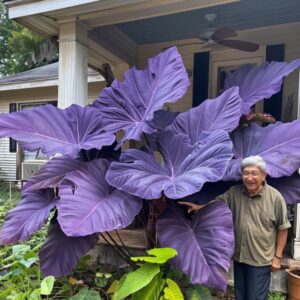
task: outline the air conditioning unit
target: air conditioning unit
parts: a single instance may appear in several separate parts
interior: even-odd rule
[[[41,168],[43,164],[47,162],[49,160],[27,160],[22,163],[22,180],[27,180],[37,172]]]

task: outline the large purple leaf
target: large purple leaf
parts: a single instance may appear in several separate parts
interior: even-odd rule
[[[284,77],[288,75],[300,66],[300,59],[297,59],[289,63],[281,62],[267,62],[257,67],[246,65],[248,66],[243,66],[236,71],[228,75],[225,81],[225,89],[235,86],[239,86],[240,90],[240,96],[242,99],[242,114],[248,114],[252,105],[253,105],[258,101],[265,98],[270,98],[274,94],[280,91],[282,83]]]
[[[60,109],[50,105],[45,105],[39,107],[8,114],[4,114],[0,116],[0,136],[8,136],[13,138],[18,141],[21,147],[29,151],[34,151],[40,148],[43,153],[51,155],[58,153],[74,156],[78,155],[80,149],[100,148],[104,145],[111,145],[116,137],[111,133],[103,131],[103,121],[99,113],[95,108],[87,107],[83,108],[77,105],[73,105],[66,109]]]
[[[134,196],[115,189],[108,184],[105,180],[105,175],[110,162],[103,159],[98,159],[85,164],[85,167],[80,170],[71,173],[66,178],[74,183],[77,187],[73,194],[73,189],[69,186],[60,186],[60,200],[57,205],[58,213],[58,220],[63,231],[69,236],[82,236],[91,234],[97,232],[112,231],[110,230],[123,228],[129,225],[140,211],[142,207],[142,200],[138,199]]]
[[[177,49],[173,47],[148,60],[148,68],[144,70],[131,69],[125,73],[123,82],[114,81],[111,87],[104,89],[95,102],[94,105],[100,109],[107,124],[106,129],[115,132],[121,129],[126,132],[121,142],[130,139],[140,140],[142,132],[148,133],[152,133],[156,131],[152,122],[154,112],[162,108],[165,102],[174,102],[181,98],[185,93],[189,85],[187,73]]]
[[[80,161],[70,157],[66,157],[62,157],[54,158],[42,166],[42,168],[32,177],[27,181],[23,189],[23,193],[30,191],[58,186],[64,179],[67,174],[80,168],[84,164]]]
[[[193,145],[189,144],[189,138],[181,134],[177,135],[173,132],[168,130],[163,132],[159,138],[158,147],[164,158],[164,166],[160,165],[151,154],[132,149],[127,151],[126,155],[127,161],[131,156],[133,163],[121,162],[112,162],[112,163],[107,173],[106,178],[110,184],[122,190],[134,195],[147,199],[155,199],[160,197],[164,193],[168,198],[177,199],[190,195],[200,190],[206,181],[214,182],[222,178],[227,167],[228,163],[232,156],[231,143],[228,134],[223,131],[215,131],[197,144]]]
[[[260,155],[266,162],[267,173],[272,177],[279,177],[292,175],[300,166],[300,120],[289,123],[282,123],[278,122],[264,127],[259,126],[255,123],[251,123],[248,128],[240,128],[231,134],[232,135],[234,158],[229,165],[223,180],[239,180],[241,176],[240,164],[243,158],[254,155]]]
[[[20,241],[26,240],[34,233],[39,230],[44,223],[47,219],[51,210],[56,206],[56,200],[52,198],[51,190],[47,189],[48,190],[41,190],[25,194],[23,198],[20,203],[16,207],[12,209],[6,214],[5,221],[1,229],[0,234],[0,245],[14,244]]]
[[[300,176],[297,171],[297,173],[295,173],[291,176],[286,176],[278,178],[272,178],[268,177],[267,180],[268,184],[269,184],[278,190],[283,196],[287,204],[293,204],[300,203]]]
[[[204,131],[209,132],[220,129],[230,132],[238,126],[241,114],[241,101],[237,87],[228,90],[223,93],[217,98],[213,100],[208,99],[198,106],[184,113],[181,113],[170,126],[173,131],[187,135],[190,139],[192,144],[196,143],[199,139],[200,134]]]
[[[179,112],[176,112],[166,111],[162,109],[160,110],[159,110],[154,113],[153,122],[154,126],[157,130],[157,131],[151,134],[146,134],[146,140],[148,145],[154,150],[158,150],[157,147],[157,143],[159,135],[161,132],[163,130],[174,121],[177,116],[178,116]]]
[[[171,247],[177,250],[178,254],[172,261],[176,266],[189,276],[192,284],[202,284],[214,289],[225,290],[227,283],[227,275],[230,265],[230,259],[234,251],[234,235],[231,211],[225,203],[219,201],[207,205],[191,218],[191,220],[185,218],[182,210],[171,206],[162,217],[157,222],[157,228],[158,240],[161,247]]]
[[[193,202],[199,204],[206,204],[213,200],[218,196],[224,193],[232,186],[238,184],[238,182],[234,181],[220,181],[216,182],[209,182],[205,183],[200,192],[193,194],[179,200],[182,201]]]
[[[96,245],[98,239],[97,234],[94,234],[82,237],[70,237],[66,236],[62,230],[57,222],[50,224],[47,239],[41,249],[39,253],[40,263],[42,272],[44,276],[52,275],[56,277],[68,275],[71,273],[76,266],[81,256],[85,255],[86,253]]]

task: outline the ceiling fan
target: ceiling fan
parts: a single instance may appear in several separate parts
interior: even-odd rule
[[[256,51],[259,47],[259,45],[255,43],[244,41],[233,39],[229,39],[237,36],[237,32],[228,27],[214,28],[213,24],[217,17],[217,14],[208,14],[204,16],[208,23],[208,25],[197,37],[202,41],[194,43],[179,44],[177,47],[200,44],[204,44],[203,48],[209,48],[219,44],[232,48],[237,49],[243,51],[252,52]]]

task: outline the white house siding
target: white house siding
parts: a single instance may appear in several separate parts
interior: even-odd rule
[[[31,89],[25,89],[9,91],[0,91],[0,113],[9,113],[9,104],[12,103],[37,102],[48,101],[57,101],[57,86],[50,86],[52,87],[47,87]],[[2,138],[0,141],[0,180],[16,180],[16,153],[9,152],[9,138]],[[92,101],[96,99],[101,89],[105,86],[105,82],[94,82],[89,84],[88,91],[88,95],[87,103]]]
[[[300,23],[290,23],[292,24],[281,25],[261,28],[253,30],[247,30],[238,32],[238,38],[242,40],[256,42],[263,46],[279,44],[285,44],[285,61],[289,62],[300,57],[300,39],[294,37],[300,36]],[[298,88],[299,73],[300,72],[296,71],[287,77],[284,82],[283,97],[283,107],[282,111],[284,111],[284,106],[289,95],[293,94],[294,103],[293,110],[293,119],[297,119]],[[147,45],[139,47],[138,56],[138,66],[143,69],[147,64],[147,58],[155,55],[163,48],[177,44],[177,42],[182,44],[184,41]],[[178,49],[183,59],[186,68],[193,74],[193,67],[194,53],[204,51],[201,47],[201,45],[194,45],[192,46],[179,47]],[[185,96],[178,102],[170,105],[173,111],[184,111],[190,108],[192,104],[193,79],[191,75],[190,80],[191,84]],[[224,56],[224,63],[228,58],[227,53],[229,52],[227,47],[223,52]],[[215,51],[222,54],[221,49],[217,47]],[[242,56],[247,55],[247,53],[243,52]],[[191,40],[187,42],[198,41],[196,40]],[[213,50],[210,55],[213,56]],[[253,53],[248,55],[252,57]],[[209,49],[205,49],[205,51],[209,51]],[[210,77],[210,82],[213,80]]]

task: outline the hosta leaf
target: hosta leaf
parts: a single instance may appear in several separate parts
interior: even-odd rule
[[[55,187],[59,185],[63,180],[68,173],[73,171],[79,169],[82,164],[79,160],[74,159],[70,157],[66,157],[62,157],[54,158],[42,166],[42,168],[33,176],[27,181],[23,189],[23,192],[33,191],[38,189],[42,189],[50,187]]]
[[[178,115],[170,127],[177,133],[181,133],[189,136],[191,143],[193,144],[199,141],[200,134],[204,131],[207,132],[211,132],[220,129],[230,132],[238,126],[241,113],[241,100],[239,96],[239,92],[237,87],[228,90],[223,93],[217,98],[212,100],[208,99],[198,106]]]
[[[76,266],[81,256],[85,255],[86,253],[96,245],[98,239],[97,234],[88,235],[83,237],[69,237],[64,234],[60,227],[58,223],[51,221],[49,228],[48,235],[46,240],[39,253],[40,263],[42,272],[44,276],[52,275],[56,277],[63,276],[70,274]]]
[[[118,300],[123,299],[148,285],[153,279],[160,271],[159,265],[147,263],[143,265],[138,269],[129,273],[125,274],[125,277],[119,282],[119,286],[117,291],[115,295],[115,300]]]
[[[159,296],[165,284],[165,280],[163,278],[162,280],[162,275],[160,272],[159,274],[155,276],[149,284],[142,289],[133,294],[132,299],[133,300],[142,300],[140,299],[146,300],[150,300],[159,299]]]
[[[12,209],[6,214],[5,221],[0,231],[0,244],[3,245],[12,244],[29,239],[31,235],[41,228],[41,227],[47,219],[51,210],[56,206],[56,200],[54,199],[50,190],[38,190],[40,191],[31,192],[24,195],[20,203],[16,207]]]
[[[227,133],[223,131],[216,131],[210,134],[200,142],[194,145],[190,145],[189,138],[181,134],[177,135],[171,131],[165,131],[160,135],[158,145],[160,151],[164,158],[164,166],[159,165],[152,155],[138,150],[127,150],[126,158],[132,157],[133,163],[121,162],[112,162],[106,176],[109,183],[117,188],[145,199],[155,199],[160,197],[164,193],[168,198],[177,199],[190,195],[200,190],[206,181],[216,181],[222,178],[228,163],[232,156],[231,143]]]
[[[164,299],[171,300],[184,300],[183,294],[182,293],[177,283],[174,281],[170,279],[167,279],[166,281],[167,283],[167,287],[164,288]]]
[[[94,290],[92,290],[87,287],[82,287],[84,288],[80,289],[79,293],[71,297],[70,300],[101,300],[101,298],[98,292]]]
[[[126,132],[121,142],[130,139],[140,140],[142,132],[151,133],[156,131],[151,122],[153,118],[153,113],[163,107],[164,103],[169,102],[175,102],[184,95],[189,85],[188,76],[180,56],[176,48],[171,48],[148,60],[148,68],[144,70],[131,69],[125,73],[123,82],[114,81],[110,87],[104,89],[99,96],[94,105],[100,109],[106,123],[106,130],[115,132],[122,129]]]
[[[223,180],[239,180],[241,177],[241,173],[240,164],[243,158],[254,155],[260,155],[266,162],[267,173],[272,177],[279,177],[292,175],[300,166],[300,120],[289,123],[277,123],[262,127],[254,123],[251,123],[248,128],[240,128],[232,133],[231,137],[233,142],[234,159],[230,163]]]
[[[150,256],[145,256],[131,257],[131,260],[136,261],[142,261],[152,263],[162,264],[167,262],[168,260],[177,255],[177,251],[171,248],[155,248],[153,249],[147,250],[147,254],[152,255]]]
[[[85,149],[100,148],[104,145],[111,145],[116,137],[111,133],[103,131],[103,123],[102,118],[96,109],[88,107],[83,108],[75,104],[66,109],[60,109],[50,105],[46,105],[31,109],[8,114],[2,114],[0,117],[0,137],[8,136],[13,138],[18,141],[21,147],[29,151],[34,151],[40,149],[44,154],[54,155],[57,153],[74,156],[78,156],[80,149]]]
[[[189,276],[192,284],[202,284],[214,289],[225,290],[227,283],[227,275],[230,265],[230,259],[233,254],[234,246],[234,236],[232,218],[231,212],[225,203],[218,201],[207,205],[191,218],[191,220],[185,218],[183,210],[171,206],[157,222],[158,241],[162,247],[171,247],[177,250],[178,255],[172,259],[174,265]]]
[[[123,228],[129,225],[142,208],[142,201],[134,196],[115,189],[108,184],[105,180],[105,175],[110,163],[108,160],[100,159],[86,163],[80,170],[70,173],[66,178],[77,186],[73,194],[73,189],[68,186],[60,186],[60,200],[57,205],[58,213],[58,220],[63,231],[69,236],[82,236],[98,232],[110,231],[114,229],[118,229]]]
[[[41,295],[45,295],[47,296],[51,294],[54,284],[55,278],[52,276],[47,276],[42,280],[41,285],[40,293]]]
[[[236,71],[228,75],[225,81],[225,89],[227,89],[234,86],[238,86],[240,89],[240,96],[242,99],[242,114],[248,114],[252,105],[253,105],[258,101],[265,98],[270,98],[274,94],[280,91],[282,83],[284,77],[288,75],[300,66],[300,59],[297,59],[289,63],[283,62],[267,62],[257,67],[253,66],[243,66]]]
[[[291,176],[286,176],[278,178],[272,178],[268,177],[267,180],[268,184],[269,184],[275,188],[281,193],[285,200],[287,204],[295,204],[300,202],[300,176],[297,171]]]

